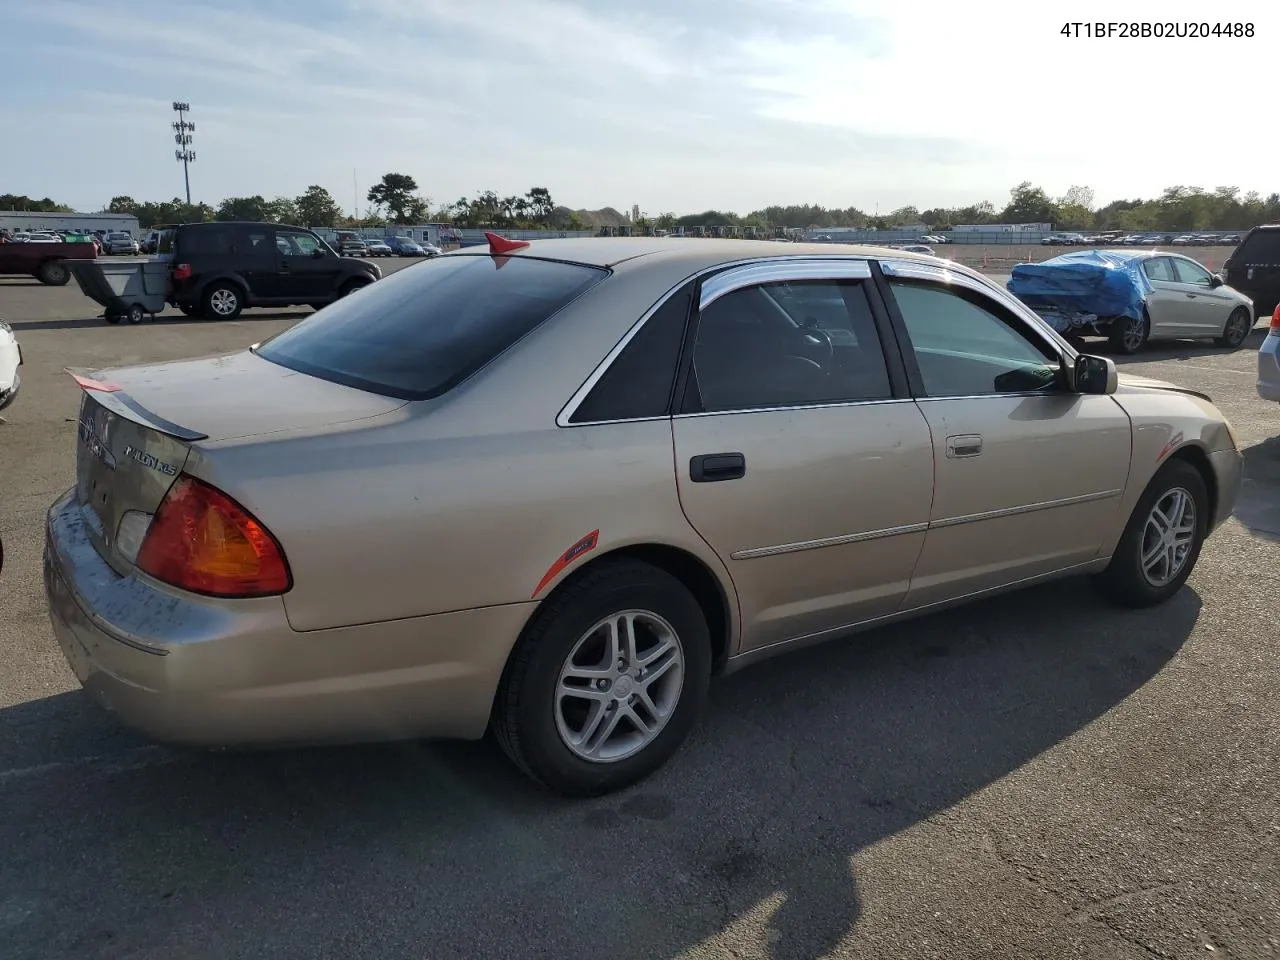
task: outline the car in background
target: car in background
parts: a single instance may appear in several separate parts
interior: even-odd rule
[[[1258,317],[1269,315],[1280,302],[1280,224],[1255,227],[1250,230],[1223,263],[1223,276],[1227,283],[1252,297]]]
[[[1241,240],[1239,235],[1231,234],[1227,235],[1224,235],[1217,238],[1217,243],[1222,244],[1239,244]]]
[[[937,256],[931,247],[923,244],[907,244],[898,246],[895,248],[909,252],[928,255],[929,256]]]
[[[385,241],[392,251],[393,255],[400,257],[422,257],[428,255],[423,247],[415,241],[406,237],[392,236]]]
[[[158,247],[169,257],[171,284],[168,301],[187,315],[213,320],[233,320],[250,307],[307,305],[320,308],[381,279],[381,270],[368,261],[341,257],[311,230],[272,223],[217,221],[179,225],[163,230]]]
[[[21,349],[17,342],[16,335],[11,326],[0,318],[0,412],[11,405],[17,397],[21,382],[20,371],[23,361]]]
[[[419,244],[426,256],[431,257],[439,256],[444,253],[443,249],[437,245],[424,241]]]
[[[394,255],[393,248],[386,242],[382,240],[374,239],[366,242],[365,246],[367,255],[375,257],[389,257]]]
[[[1268,332],[1259,349],[1256,388],[1259,397],[1267,401],[1280,402],[1280,306],[1276,306],[1273,312]]]
[[[1206,398],[1164,382],[1120,376],[1110,359],[1079,354],[1017,300],[972,269],[904,252],[853,246],[654,238],[509,241],[493,235],[487,248],[466,248],[396,273],[258,345],[223,356],[74,374],[82,390],[74,483],[47,511],[44,578],[54,636],[87,692],[129,724],[165,741],[211,746],[484,736],[487,730],[525,773],[565,795],[603,794],[641,780],[673,756],[706,704],[710,678],[805,644],[1033,583],[1089,573],[1116,603],[1147,608],[1179,594],[1207,537],[1233,512],[1243,465],[1230,425]]]
[[[139,244],[130,234],[121,232],[113,232],[106,235],[104,251],[107,255],[115,255],[119,254],[130,255],[137,255],[139,251]]]
[[[352,237],[338,240],[338,250],[341,256],[346,257],[362,257],[368,255],[368,248],[366,243],[363,239]]]

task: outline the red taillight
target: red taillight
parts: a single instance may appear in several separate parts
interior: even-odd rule
[[[190,264],[178,264],[173,268],[172,275],[174,280],[185,280],[190,278],[193,272]]]
[[[234,500],[209,484],[184,474],[176,480],[155,514],[135,561],[139,569],[157,579],[195,593],[213,596],[245,598],[282,594],[291,587],[291,575],[282,549],[271,533]]]
[[[1273,313],[1269,329],[1269,333],[1273,335],[1280,335],[1280,305],[1278,305]]]

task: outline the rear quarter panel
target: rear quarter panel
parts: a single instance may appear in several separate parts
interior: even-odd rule
[[[622,274],[608,278],[594,292],[609,290],[608,297],[584,296],[470,380],[439,400],[414,403],[361,426],[200,445],[186,468],[225,489],[248,507],[282,541],[296,584],[284,598],[290,624],[300,631],[541,599],[583,565],[623,546],[655,543],[678,547],[701,559],[721,581],[732,610],[737,608],[731,582],[719,560],[686,522],[677,497],[670,421],[666,419],[620,424],[557,427],[555,419],[562,406],[617,341],[672,283]],[[596,545],[556,571],[561,555],[597,530]]]
[[[1160,467],[1177,451],[1190,446],[1198,447],[1204,453],[1235,449],[1220,413],[1210,402],[1191,395],[1164,390],[1122,386],[1115,398],[1130,416],[1133,426],[1133,448],[1129,478],[1119,509],[1118,521],[1103,548],[1103,557],[1113,552],[1139,499]]]

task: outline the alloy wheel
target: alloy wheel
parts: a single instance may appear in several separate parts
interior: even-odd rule
[[[1153,506],[1143,529],[1140,558],[1143,576],[1151,586],[1159,588],[1173,581],[1183,569],[1194,545],[1196,533],[1196,506],[1192,494],[1182,487],[1175,487],[1166,492]]]
[[[580,759],[598,763],[613,763],[635,755],[656,740],[677,709],[684,681],[685,660],[682,642],[669,622],[653,612],[633,609],[620,612],[597,622],[578,639],[562,666],[555,693],[556,728],[565,746]]]

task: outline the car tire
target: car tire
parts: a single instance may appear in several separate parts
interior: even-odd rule
[[[369,280],[352,279],[342,285],[338,292],[338,297],[343,298],[369,285],[373,282]]]
[[[687,737],[706,701],[712,666],[710,638],[705,616],[692,594],[676,579],[656,566],[633,560],[607,560],[593,566],[548,599],[525,630],[510,657],[497,696],[491,725],[497,741],[520,769],[547,788],[568,797],[598,796],[637,783],[667,762]],[[610,641],[610,622],[617,624],[625,614],[630,616],[632,642]],[[582,695],[559,696],[567,678]],[[583,666],[578,657],[599,654],[597,667]],[[608,672],[608,679],[583,680],[594,668]],[[653,729],[647,736],[631,718],[635,717]],[[612,724],[603,737],[596,737],[603,724]],[[614,659],[622,649],[622,662]]]
[[[1148,340],[1150,328],[1149,321],[1145,314],[1140,321],[1130,317],[1119,317],[1112,321],[1109,336],[1110,345],[1115,352],[1125,355],[1133,355],[1140,351]]]
[[[65,262],[58,260],[48,260],[40,264],[37,273],[37,279],[45,285],[58,286],[66,285],[70,278],[70,271]]]
[[[1218,345],[1234,349],[1239,347],[1250,334],[1254,325],[1254,320],[1250,316],[1250,310],[1245,307],[1237,307],[1231,313],[1224,327],[1223,334],[1214,340]]]
[[[242,312],[244,305],[244,291],[238,285],[223,281],[217,281],[204,289],[201,300],[201,314],[205,319],[230,321],[236,319]]]
[[[1096,578],[1096,583],[1105,595],[1120,605],[1138,608],[1163,603],[1180,590],[1196,563],[1208,530],[1209,499],[1204,478],[1192,464],[1182,459],[1175,459],[1168,462],[1157,472],[1136,504],[1109,564]],[[1161,538],[1169,537],[1162,553],[1147,561]],[[1189,505],[1191,516],[1188,526],[1185,512],[1178,512],[1182,503]],[[1175,525],[1170,529],[1167,522],[1171,514]]]

